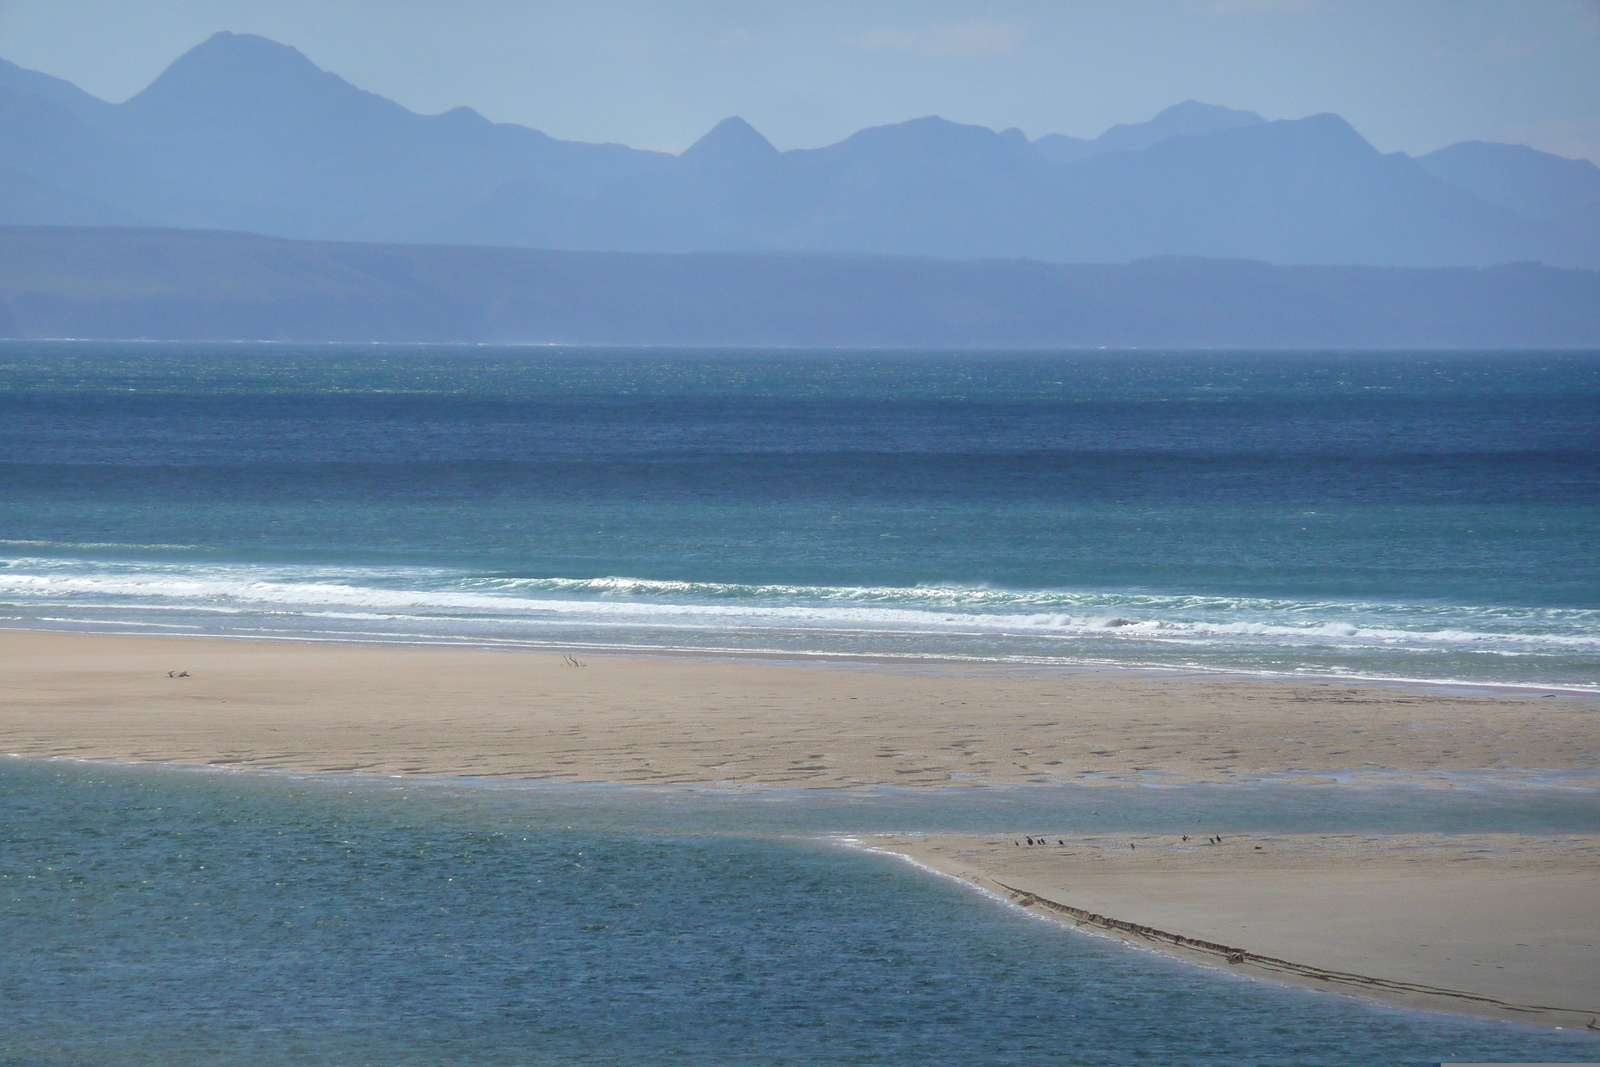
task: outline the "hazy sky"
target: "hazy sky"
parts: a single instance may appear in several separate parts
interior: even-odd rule
[[[139,90],[177,56],[218,29],[257,33],[296,46],[323,68],[421,112],[468,104],[494,120],[522,123],[561,137],[679,151],[723,117],[739,113],[783,148],[829,144],[862,127],[932,114],[992,127],[1093,136],[1112,123],[1144,119],[1186,97],[1257,111],[1274,119],[1337,111],[1383,150],[1423,151],[1462,139],[1511,141],[1600,160],[1600,0],[997,0],[990,2],[868,0],[531,2],[518,0],[0,0],[0,57],[63,77],[106,99],[121,100]]]

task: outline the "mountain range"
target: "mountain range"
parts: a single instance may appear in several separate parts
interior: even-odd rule
[[[1152,256],[1237,257],[1278,263],[1437,267],[1536,261],[1563,267],[1600,268],[1600,167],[1519,146],[1466,142],[1415,158],[1380,152],[1335,114],[1272,122],[1255,114],[1188,100],[1143,123],[1115,126],[1093,140],[958,124],[934,117],[866,129],[828,147],[780,152],[741,118],[727,118],[680,155],[560,140],[523,126],[492,123],[467,107],[425,116],[349,84],[290,47],[253,35],[218,33],[178,59],[143,91],[121,104],[108,103],[56,78],[0,61],[0,224],[224,229],[315,240],[485,245],[614,252],[799,252],[1121,263]]]

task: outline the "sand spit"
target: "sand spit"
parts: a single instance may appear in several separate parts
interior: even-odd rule
[[[854,839],[858,845],[904,857],[1064,924],[1242,973],[1406,1006],[1581,1028],[1600,1016],[1600,836],[1247,834],[1203,835],[1028,834],[877,836]]]
[[[1233,781],[1288,774],[1314,781],[1354,774],[1458,780],[1461,775],[1509,778],[1547,772],[1585,775],[1600,771],[1600,701],[1583,695],[1501,695],[1428,688],[1147,673],[899,663],[831,663],[473,649],[0,631],[0,751],[27,756],[171,762],[383,774],[448,774],[632,783],[816,786]]]

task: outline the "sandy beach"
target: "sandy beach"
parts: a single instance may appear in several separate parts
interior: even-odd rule
[[[1074,671],[926,663],[829,663],[290,642],[3,631],[0,635],[0,751],[20,756],[160,762],[396,775],[437,774],[662,784],[949,787],[1061,782],[1243,781],[1292,773],[1308,781],[1508,779],[1600,771],[1600,705],[1586,697],[1114,671]],[[1023,826],[1017,834],[864,840],[1059,919],[1238,971],[1417,1006],[1581,1027],[1600,1006],[1600,840],[1583,837],[1228,837],[1219,845],[1170,837],[1074,836]],[[1044,834],[1050,845],[1017,845],[1024,835]]]
[[[1115,671],[1080,671],[902,662],[824,663],[580,653],[574,667],[558,653],[527,651],[0,631],[0,751],[26,756],[173,762],[384,774],[455,774],[588,781],[809,786],[895,785],[912,787],[1062,782],[1235,781],[1275,775],[1440,778],[1589,774],[1600,770],[1600,701],[1575,695],[1502,695],[1427,688]]]
[[[1214,844],[1209,835],[1066,835],[1034,827],[1030,834],[888,836],[859,839],[863,846],[903,856],[1064,924],[1250,975],[1409,1006],[1576,1027],[1585,1027],[1600,1011],[1600,835],[1289,835],[1225,834]]]

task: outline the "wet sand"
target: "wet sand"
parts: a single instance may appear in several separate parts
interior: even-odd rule
[[[1218,845],[1206,835],[1066,835],[1032,827],[1029,834],[882,836],[858,838],[861,846],[900,855],[1064,924],[1240,973],[1409,1006],[1581,1028],[1600,1015],[1600,835],[1266,835],[1224,834]]]

